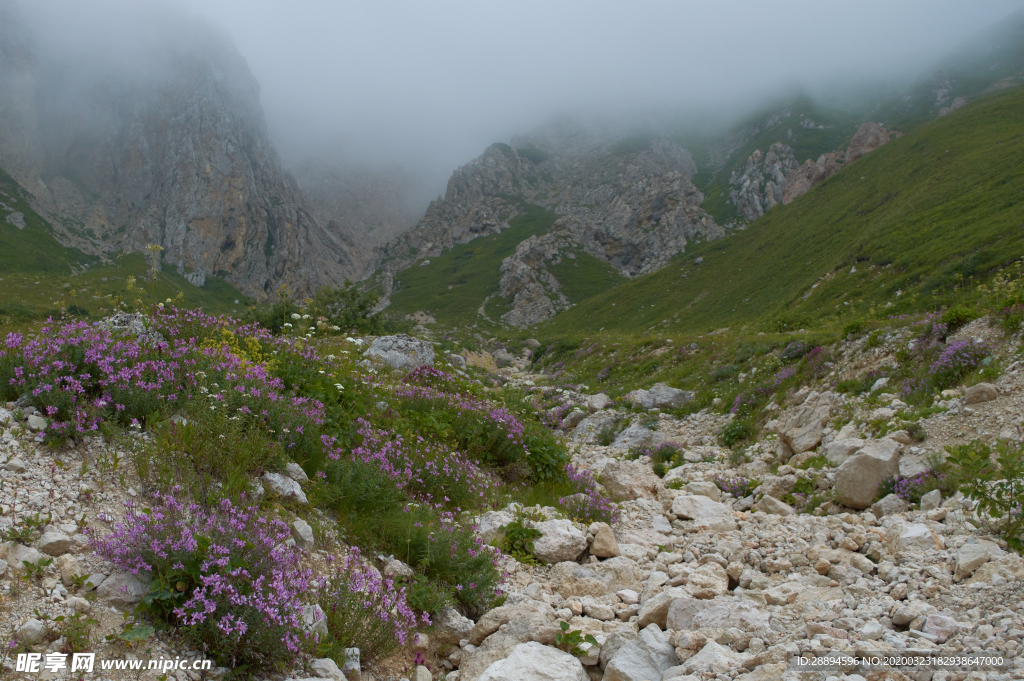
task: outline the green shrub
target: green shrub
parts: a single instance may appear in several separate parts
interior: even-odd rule
[[[992,448],[977,439],[969,444],[946,447],[948,466],[961,492],[968,498],[978,503],[977,510],[981,520],[982,526],[1000,534],[1013,549],[1020,553],[1024,551],[1024,448],[1018,443],[1003,440],[996,444],[994,461]]]
[[[830,463],[825,455],[816,455],[797,465],[796,468],[805,470],[814,469],[818,469],[830,467]]]
[[[960,305],[956,305],[944,311],[941,318],[941,322],[946,325],[948,333],[953,333],[978,317],[978,315],[973,309]]]
[[[720,437],[723,444],[727,447],[731,448],[738,444],[748,440],[756,434],[756,428],[749,421],[735,419],[725,426],[722,431]]]
[[[512,522],[501,528],[503,533],[501,541],[501,549],[521,562],[529,564],[537,563],[533,554],[534,548],[534,541],[542,536],[541,532],[533,527],[530,518],[518,512]]]

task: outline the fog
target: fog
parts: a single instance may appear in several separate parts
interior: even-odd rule
[[[523,133],[557,116],[630,125],[698,114],[725,121],[793,88],[840,91],[856,84],[921,76],[958,44],[1024,6],[1022,0],[965,3],[960,0],[909,0],[894,2],[823,3],[819,1],[741,2],[625,1],[505,2],[338,2],[331,0],[182,0],[155,2],[79,2],[70,16],[67,4],[41,0],[28,3],[51,22],[64,24],[66,43],[101,51],[121,42],[132,51],[160,42],[154,34],[187,41],[176,15],[188,11],[230,36],[261,85],[261,98],[271,135],[288,164],[329,151],[358,163],[395,164],[429,177],[429,193],[440,194],[451,170],[478,155],[486,145]],[[142,6],[159,19],[136,31],[131,22]],[[146,59],[131,60],[136,72],[145,72]]]

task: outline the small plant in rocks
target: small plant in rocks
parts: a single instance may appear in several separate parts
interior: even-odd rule
[[[960,490],[968,498],[978,503],[977,511],[983,525],[999,533],[1011,548],[1024,554],[1024,448],[1018,443],[1010,441],[1001,441],[996,444],[993,460],[993,448],[976,439],[967,445],[946,446],[947,462]]]
[[[391,578],[385,577],[362,562],[358,548],[353,548],[343,559],[335,559],[328,575],[318,578],[316,601],[325,614],[329,634],[327,640],[319,642],[318,653],[331,657],[340,665],[344,663],[346,648],[359,648],[361,662],[372,662],[384,659],[400,645],[405,645],[416,626],[429,626],[430,620],[426,613],[417,616],[407,601],[405,588],[399,588]]]

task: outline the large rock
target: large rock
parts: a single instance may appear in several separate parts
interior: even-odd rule
[[[533,527],[543,535],[534,541],[534,556],[539,560],[546,563],[557,563],[575,560],[587,547],[587,540],[585,534],[576,527],[570,520],[558,519],[535,523]]]
[[[636,407],[644,409],[658,408],[663,409],[676,409],[693,399],[693,393],[670,387],[664,383],[658,383],[648,390],[635,390],[626,395],[626,401]]]
[[[390,366],[397,369],[410,370],[423,366],[432,366],[434,361],[434,351],[429,342],[403,334],[379,337],[372,342],[370,346],[362,355],[372,359],[378,359]]]
[[[604,393],[598,393],[598,394],[585,396],[584,405],[589,411],[594,412],[602,410],[612,406],[613,400]]]
[[[516,603],[501,606],[484,613],[473,627],[468,638],[473,645],[479,645],[504,624],[517,619],[530,618],[536,618],[546,621],[553,620],[554,612],[548,604],[538,601],[527,600]]]
[[[612,528],[607,523],[598,523],[598,528],[590,548],[591,555],[601,558],[611,558],[620,555],[620,550]]]
[[[68,552],[73,548],[74,544],[73,540],[63,532],[57,531],[49,531],[44,533],[36,543],[37,547],[43,552],[51,556],[61,556]]]
[[[890,515],[895,515],[900,513],[904,513],[909,510],[909,504],[895,493],[886,496],[873,504],[870,508],[870,512],[878,518]]]
[[[922,629],[924,633],[930,634],[936,637],[936,642],[941,644],[956,633],[959,625],[957,621],[950,617],[936,613],[928,615],[926,620]]]
[[[723,674],[740,668],[749,660],[750,656],[734,652],[729,648],[712,641],[708,641],[699,653],[688,659],[681,665],[687,674],[699,674],[714,673]]]
[[[572,562],[559,563],[551,567],[548,576],[552,589],[564,597],[589,595],[597,597],[613,594],[621,590],[628,589],[639,592],[643,589],[635,562],[623,556],[619,556],[601,562],[582,565]]]
[[[832,466],[839,466],[859,450],[865,445],[865,440],[858,438],[845,438],[841,439],[837,439],[826,445],[826,458]]]
[[[954,581],[960,581],[974,574],[976,570],[992,558],[992,552],[989,544],[975,543],[969,543],[963,545],[957,552],[956,557],[954,577]]]
[[[32,414],[27,418],[26,423],[29,430],[33,432],[38,432],[46,430],[48,423],[46,418],[38,414]]]
[[[809,159],[801,166],[788,172],[782,195],[782,204],[788,204],[811,189],[825,181],[841,168],[842,159],[840,153],[833,152],[823,154],[815,161]]]
[[[619,433],[616,437],[611,446],[618,449],[630,449],[636,447],[647,445],[657,445],[665,439],[662,435],[638,423],[634,423]]]
[[[614,460],[603,468],[600,475],[600,482],[605,487],[613,501],[623,501],[644,498],[656,498],[659,487],[663,484],[659,478],[655,476],[647,464],[639,460]]]
[[[41,560],[45,558],[44,554],[34,548],[25,546],[15,541],[0,545],[0,558],[7,562],[12,573],[21,573],[26,570],[25,563],[37,564]]]
[[[875,500],[879,486],[883,480],[895,476],[898,472],[900,444],[892,440],[883,439],[867,441],[864,446],[842,464],[837,471],[835,487],[838,502],[855,509],[867,509]]]
[[[726,628],[734,627],[751,634],[768,633],[770,615],[748,599],[729,596],[718,596],[710,600],[691,598],[682,598],[674,601],[669,609],[665,625],[667,629],[680,631],[710,627]]]
[[[514,520],[512,513],[501,511],[489,511],[474,519],[477,526],[476,532],[484,542],[489,544],[502,532],[502,528],[506,526]]]
[[[440,643],[452,645],[457,645],[462,639],[468,639],[475,623],[453,608],[445,607],[432,617],[434,627],[432,636]]]
[[[716,562],[709,562],[696,569],[687,580],[686,589],[695,599],[711,599],[728,593],[729,578],[726,569]]]
[[[487,617],[496,611],[485,614],[481,621],[488,619],[487,628],[491,628],[497,621],[497,626],[472,653],[465,652],[460,667],[460,680],[465,681],[475,681],[494,663],[511,655],[516,646],[533,641],[546,645],[554,645],[557,631],[554,611],[546,604],[535,601],[530,601],[510,606],[503,606],[495,610],[504,610],[500,617]],[[469,640],[480,640],[478,634],[474,633]],[[507,617],[511,617],[506,621],[502,621]],[[478,631],[475,625],[474,632]]]
[[[638,613],[638,626],[643,628],[651,624],[656,624],[662,629],[666,629],[666,620],[670,607],[675,600],[690,596],[682,587],[672,587],[660,591],[645,601]]]
[[[298,482],[287,476],[274,472],[267,472],[262,475],[260,479],[268,491],[284,499],[289,499],[304,505],[308,503],[306,496]]]
[[[982,582],[990,584],[997,584],[997,577],[1007,581],[1024,580],[1024,558],[1014,553],[1008,553],[996,559],[994,558],[977,569],[974,574],[967,582],[976,583]]]
[[[115,571],[100,584],[96,591],[97,595],[114,607],[125,608],[132,607],[141,601],[142,597],[147,593],[148,588],[137,576],[125,571]]]
[[[652,624],[642,630],[636,639],[623,645],[608,663],[604,671],[603,681],[648,681],[661,680],[661,674],[678,663],[678,659],[666,633],[662,632],[656,625]]]
[[[578,659],[569,653],[535,642],[517,645],[509,656],[490,665],[479,678],[479,681],[589,681],[589,677]]]
[[[890,139],[889,135],[885,128],[876,123],[868,121],[862,124],[851,140],[850,144],[845,153],[845,163],[848,164],[887,143]]]
[[[40,643],[46,635],[47,629],[46,625],[41,621],[34,618],[30,618],[18,628],[16,634],[17,642],[29,645],[34,645]]]
[[[796,514],[796,510],[788,504],[772,496],[765,495],[760,501],[753,505],[753,508],[758,511],[769,514],[784,516]]]
[[[965,393],[964,402],[969,405],[994,400],[998,398],[999,394],[997,387],[989,383],[979,383],[968,388]]]
[[[698,495],[684,495],[675,498],[672,505],[672,513],[683,519],[692,520],[695,528],[711,532],[723,532],[737,529],[737,525],[731,508],[723,504],[713,501],[707,497]]]
[[[777,421],[776,430],[781,440],[796,454],[811,450],[818,446],[824,435],[824,429],[831,415],[833,407],[842,403],[842,397],[829,392],[819,393],[811,392],[803,403],[790,411]]]

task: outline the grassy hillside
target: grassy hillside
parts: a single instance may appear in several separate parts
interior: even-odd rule
[[[815,190],[787,206],[778,207],[745,230],[713,242],[697,245],[662,269],[587,300],[545,325],[548,333],[592,332],[602,328],[624,330],[656,329],[702,332],[733,325],[782,330],[914,309],[932,309],[952,299],[958,278],[982,280],[1024,254],[1024,88],[1014,88],[978,101],[946,117],[930,122],[851,164]]]
[[[208,276],[204,288],[196,287],[174,271],[159,271],[155,282],[146,281],[152,268],[145,253],[136,253],[118,257],[111,262],[103,262],[98,258],[61,245],[53,236],[49,224],[31,209],[20,187],[9,175],[0,170],[0,202],[15,210],[10,211],[0,208],[0,328],[60,314],[60,309],[73,307],[78,316],[94,317],[109,313],[114,303],[113,297],[127,298],[127,278],[135,276],[144,302],[174,299],[181,293],[185,307],[199,307],[218,312],[237,312],[243,310],[247,300],[237,289],[221,278]],[[12,212],[23,213],[25,228],[20,229],[6,221]]]
[[[423,265],[412,267],[397,274],[395,278],[396,292],[392,295],[390,310],[396,314],[406,314],[421,310],[429,312],[441,323],[451,325],[476,323],[481,319],[476,312],[488,297],[497,294],[501,274],[499,270],[502,260],[513,254],[517,245],[531,236],[545,234],[560,216],[541,207],[527,204],[524,212],[509,221],[509,228],[496,235],[477,238],[467,244],[462,244]],[[496,320],[507,307],[499,298],[487,310],[488,316]]]

